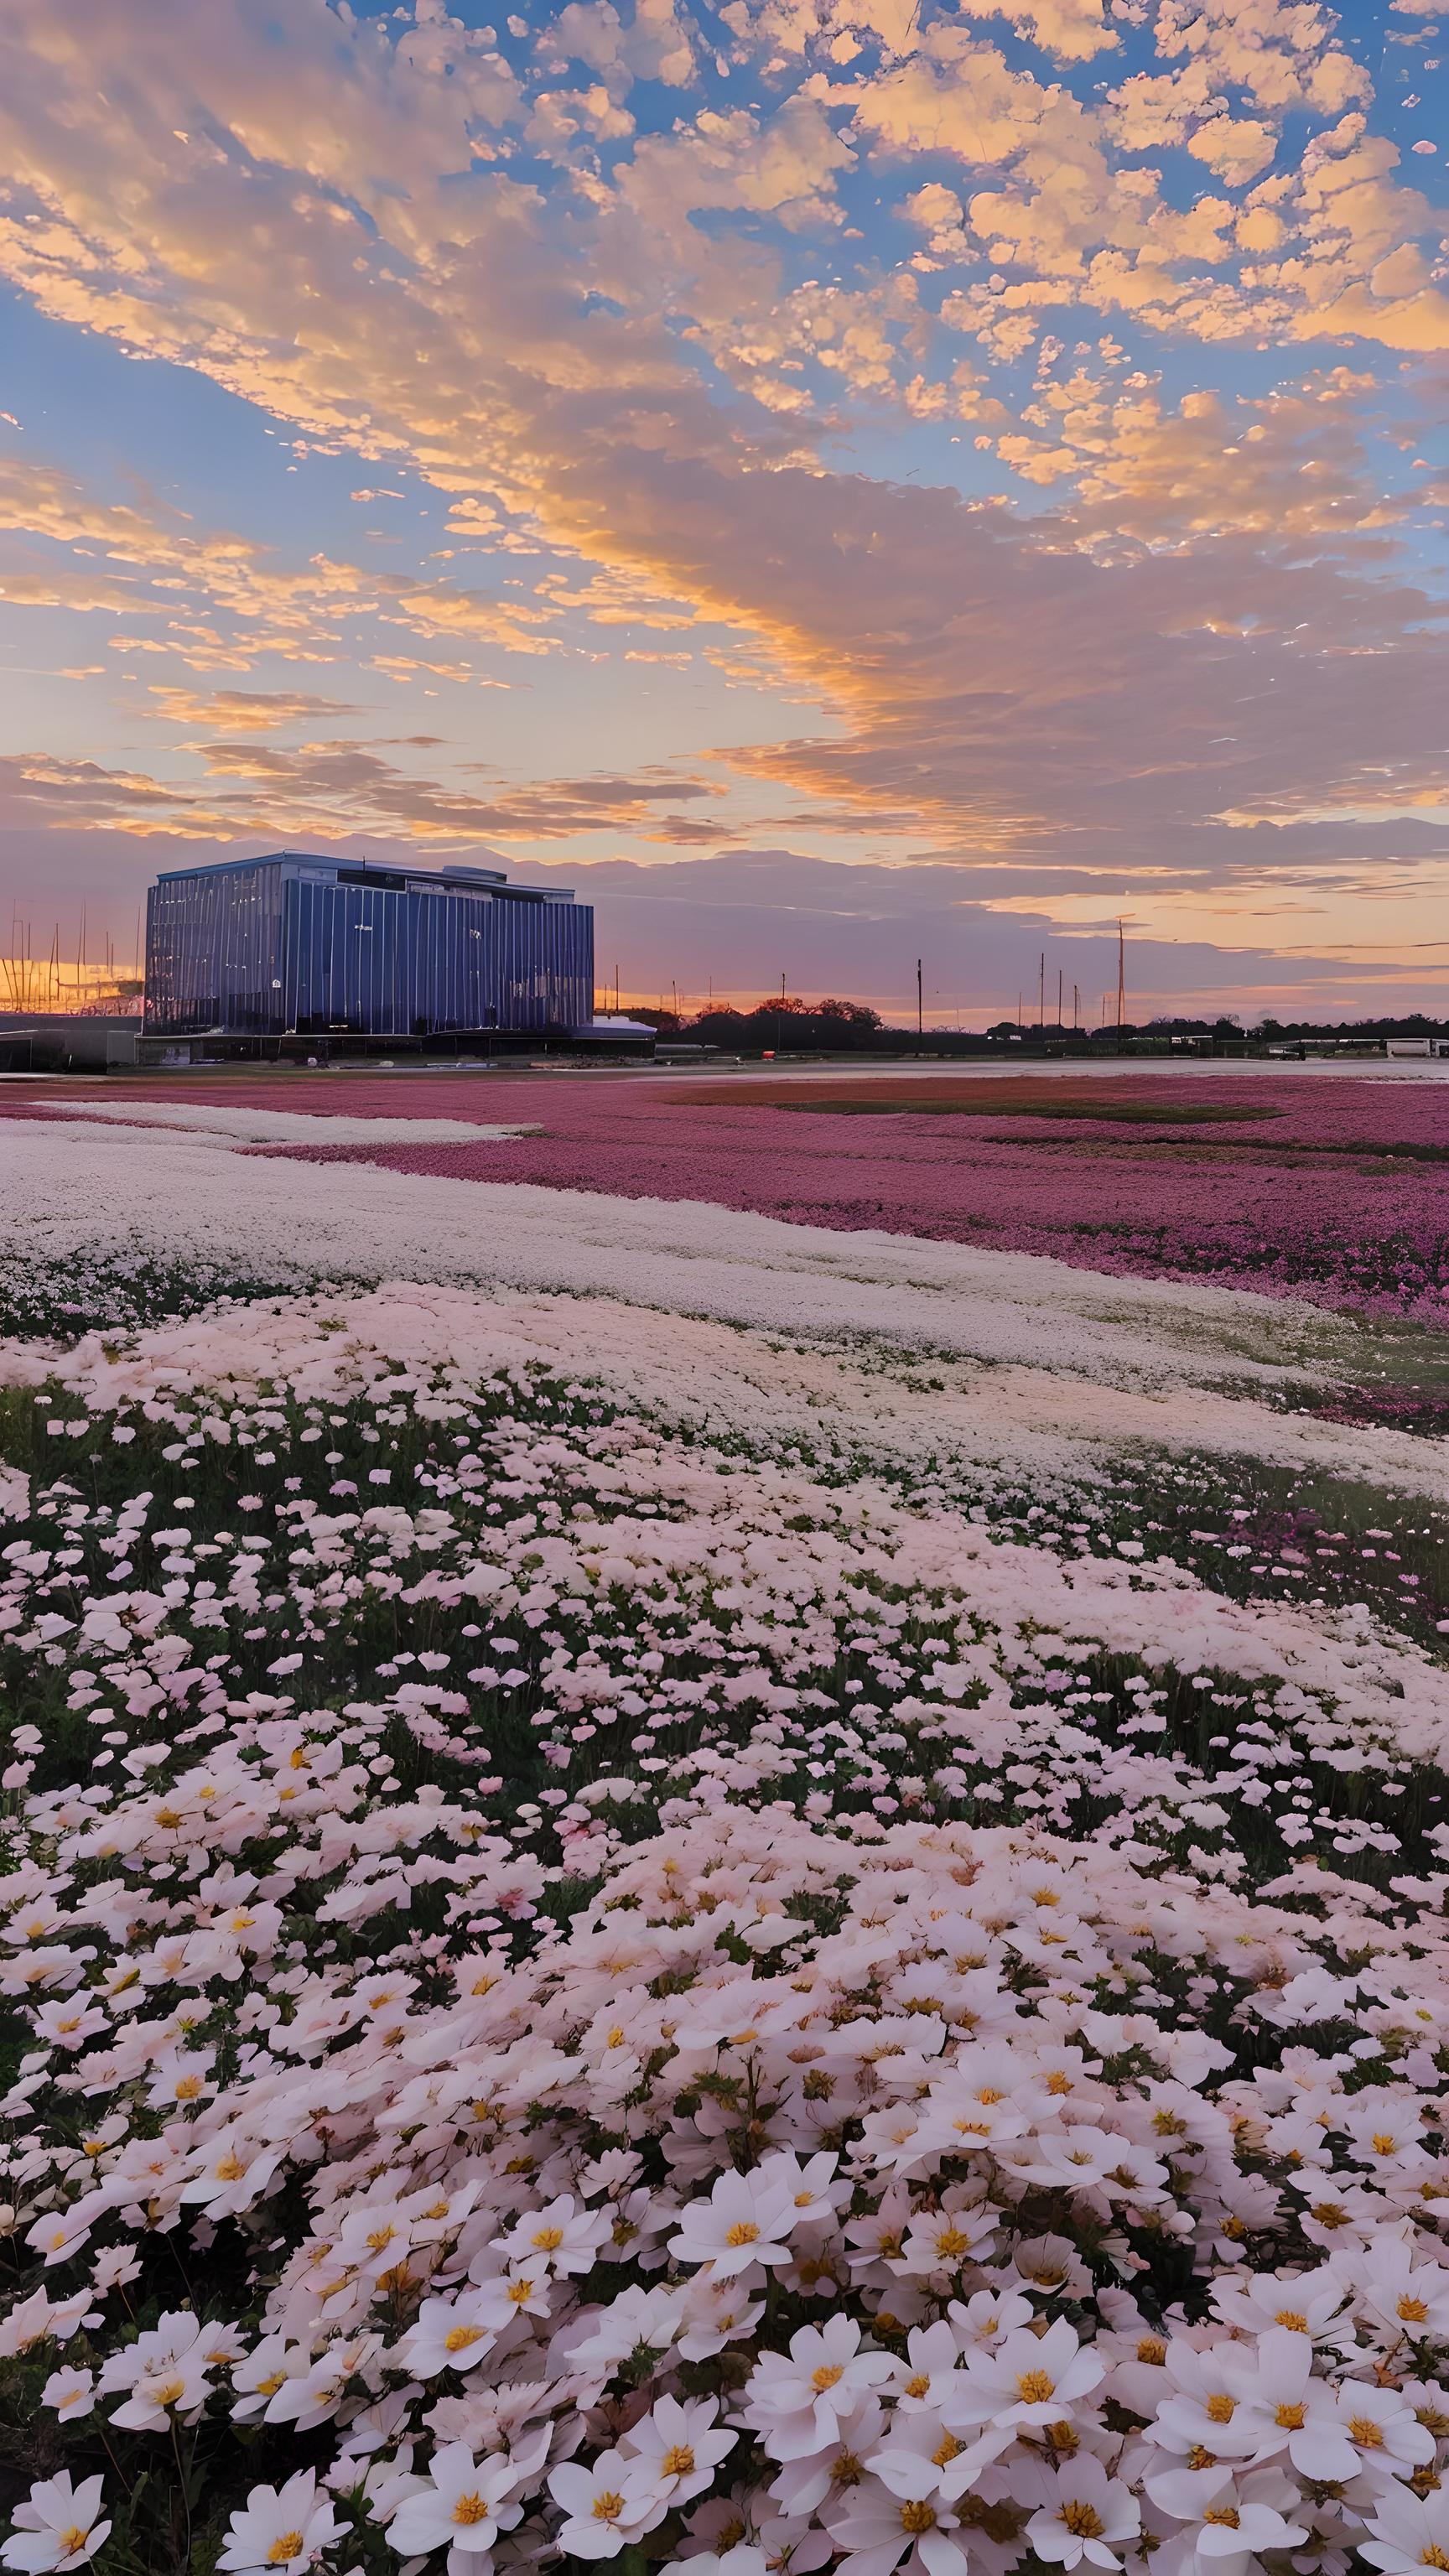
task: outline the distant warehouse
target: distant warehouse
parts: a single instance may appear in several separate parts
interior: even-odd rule
[[[569,892],[511,884],[501,872],[453,865],[436,872],[340,861],[283,850],[266,857],[163,873],[148,901],[145,1022],[147,1039],[220,1038],[219,1053],[253,1052],[238,1041],[312,1039],[420,1041],[513,1033],[535,1039],[588,1036],[593,1022],[593,914]]]

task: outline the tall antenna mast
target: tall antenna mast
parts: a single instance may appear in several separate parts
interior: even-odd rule
[[[1117,999],[1117,1026],[1120,1033],[1125,1024],[1125,943],[1123,918],[1118,916],[1119,944],[1119,969]]]

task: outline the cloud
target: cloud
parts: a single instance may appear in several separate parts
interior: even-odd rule
[[[178,653],[195,667],[247,667],[267,652],[287,658],[315,658],[314,646],[336,646],[350,621],[371,617],[426,638],[452,634],[532,657],[554,651],[553,610],[413,574],[372,572],[316,552],[303,567],[285,567],[269,549],[226,531],[202,529],[178,512],[147,511],[102,500],[59,467],[17,457],[0,465],[0,532],[20,533],[104,559],[109,570],[59,563],[0,572],[0,595],[14,605],[60,606],[160,618]],[[178,611],[184,597],[234,621],[227,638],[191,623]]]
[[[1445,655],[1436,600],[1383,552],[1392,521],[1341,410],[1286,391],[1239,406],[1203,387],[1170,401],[1099,339],[1065,403],[1004,373],[1014,431],[982,388],[1083,313],[1172,338],[1183,384],[1224,348],[1347,336],[1408,350],[1449,344],[1449,300],[1418,252],[1434,220],[1366,119],[1366,82],[1324,13],[1305,0],[1168,0],[1133,40],[1153,70],[1099,91],[1086,38],[1136,21],[1068,7],[1010,9],[1012,55],[931,9],[730,3],[720,41],[737,105],[670,97],[666,131],[521,138],[539,92],[437,7],[386,21],[292,0],[282,81],[272,32],[251,9],[69,0],[64,12],[13,19],[0,56],[0,269],[56,321],[193,370],[388,478],[414,471],[448,497],[455,534],[554,550],[568,562],[524,597],[314,556],[304,564],[157,506],[110,503],[50,466],[21,467],[0,498],[28,551],[13,593],[123,615],[127,649],[182,651],[207,668],[363,651],[393,675],[458,669],[405,648],[437,637],[508,652],[542,684],[575,620],[728,630],[732,670],[822,706],[787,737],[720,747],[753,796],[801,800],[790,826],[1031,861],[1103,832],[1137,855],[1232,815],[1296,816],[1443,796]],[[206,728],[207,775],[175,784],[85,764],[22,767],[15,792],[131,817],[148,800],[186,831],[394,829],[441,841],[608,830],[709,838],[691,770],[496,787],[413,776],[369,746],[331,741],[284,750],[221,722]],[[845,428],[878,429],[892,403],[917,420],[971,414],[1034,493],[1031,514],[839,468]],[[662,81],[687,44],[673,17],[574,8],[552,41],[599,78]],[[886,211],[854,268],[844,247],[874,190]],[[1183,153],[1168,182],[1140,152]]]
[[[1114,48],[1121,42],[1118,33],[1105,22],[1102,0],[968,0],[968,14],[973,17],[1007,17],[1018,33],[1064,62],[1087,61],[1106,49]]]
[[[631,21],[626,25],[610,0],[571,0],[548,30],[549,43],[561,54],[583,62],[600,74],[616,95],[624,95],[635,79],[657,80],[672,87],[686,86],[694,76],[695,58],[690,33],[677,14],[673,0],[635,0]]]
[[[1075,487],[1074,521],[1085,530],[1131,535],[1149,545],[1175,545],[1228,535],[1253,537],[1273,551],[1318,551],[1324,538],[1395,526],[1406,506],[1388,497],[1370,470],[1355,409],[1372,391],[1372,380],[1341,369],[1308,380],[1303,388],[1228,405],[1213,391],[1189,393],[1170,409],[1155,387],[1127,390],[1082,371],[1046,386],[1024,416],[1038,436],[1014,430],[996,440],[996,453],[1027,481],[1044,488],[1070,481]]]
[[[666,841],[720,838],[673,810],[719,792],[706,780],[654,770],[538,780],[515,786],[490,773],[486,792],[410,772],[386,760],[379,746],[324,739],[286,750],[243,737],[185,745],[205,775],[172,779],[44,754],[19,754],[0,759],[0,819],[78,821],[206,839],[397,833],[447,849],[466,850],[485,838],[542,843],[605,831],[629,831]],[[412,737],[398,748],[433,748],[438,737]]]
[[[160,721],[196,726],[223,726],[238,734],[264,732],[359,712],[357,708],[341,702],[302,693],[223,690],[202,694],[175,685],[151,684],[149,694],[158,704],[142,711]]]
[[[1236,186],[1258,177],[1275,160],[1278,140],[1271,126],[1261,120],[1219,115],[1202,124],[1187,139],[1187,150],[1207,165],[1218,177]]]

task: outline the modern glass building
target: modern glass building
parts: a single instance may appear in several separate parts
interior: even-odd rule
[[[499,872],[459,866],[432,872],[347,862],[284,850],[266,857],[164,873],[150,891],[147,920],[145,1029],[148,1036],[342,1034],[423,1038],[442,1033],[531,1032],[541,1036],[589,1029],[593,1016],[593,915],[568,892],[513,885]]]

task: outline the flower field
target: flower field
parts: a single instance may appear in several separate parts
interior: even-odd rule
[[[276,1119],[281,1091],[289,1108],[351,1112],[336,1134],[312,1143],[272,1130],[275,1150],[380,1161],[397,1171],[712,1203],[822,1227],[865,1228],[1036,1254],[1124,1275],[1210,1279],[1351,1311],[1436,1321],[1449,1297],[1449,1092],[1437,1066],[1320,1067],[1294,1071],[1251,1063],[1160,1071],[1147,1067],[990,1076],[952,1071],[629,1080],[609,1075],[421,1075],[228,1079],[221,1094],[198,1077],[181,1082],[192,1101],[247,1099]],[[486,1113],[531,1123],[532,1135],[503,1142],[474,1123]],[[22,1112],[28,1096],[19,1086],[1,1106]],[[387,1131],[359,1136],[357,1111]],[[403,1090],[412,1134],[397,1115]]]
[[[1437,1337],[1229,1288],[1113,1278],[1014,1253],[804,1226],[538,1180],[556,1094],[541,1080],[416,1105],[464,1136],[296,1138],[238,1088],[226,1121],[7,1120],[0,1408],[0,1652],[7,1718],[0,1923],[0,2563],[9,2568],[481,2576],[526,2565],[754,2576],[1034,2576],[1052,2568],[1312,2576],[1449,2567],[1449,1811],[1443,1448],[1438,1438],[1313,1411],[1314,1375],[1436,1385]],[[395,1168],[397,1154],[517,1157],[518,1180]],[[853,1138],[871,1115],[748,1113]],[[1428,1118],[1406,1086],[1390,1124]]]

